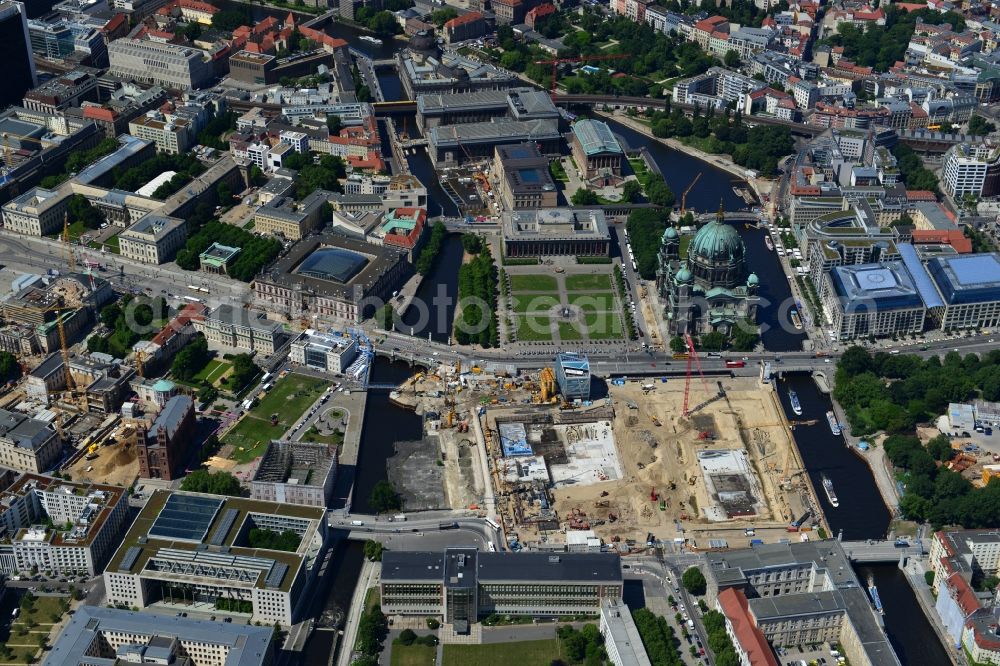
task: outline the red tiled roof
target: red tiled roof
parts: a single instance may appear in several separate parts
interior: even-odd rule
[[[924,190],[906,190],[907,200],[913,202],[923,201],[936,202],[937,198],[932,191]],[[946,549],[950,550],[950,546],[946,542],[943,542]]]
[[[749,612],[747,599],[743,593],[733,588],[727,588],[718,594],[718,601],[723,613],[731,625],[736,638],[751,663],[755,666],[779,666],[778,662],[766,639],[763,634],[756,626]]]
[[[451,29],[463,25],[475,22],[481,20],[484,16],[480,13],[474,11],[447,21],[444,25],[444,29]]]
[[[106,23],[102,29],[103,32],[113,32],[122,26],[122,24],[127,24],[127,15],[120,13],[114,16]]]
[[[956,230],[914,230],[912,233],[912,240],[914,244],[928,243],[933,244],[947,244],[954,248],[956,252],[960,254],[971,253],[973,248],[971,239],[966,238],[962,230],[954,229]]]

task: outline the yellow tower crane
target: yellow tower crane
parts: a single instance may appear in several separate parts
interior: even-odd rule
[[[700,178],[703,172],[699,172],[694,178],[690,184],[685,190],[682,195],[680,214],[682,217],[686,212],[686,198],[689,193],[693,188]]]

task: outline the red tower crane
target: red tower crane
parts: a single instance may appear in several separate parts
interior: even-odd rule
[[[701,379],[705,389],[706,394],[712,394],[703,373],[699,357],[695,348],[690,334],[684,333],[684,339],[688,349],[687,368],[684,395],[683,408],[682,412],[684,416],[688,416],[692,410],[689,410],[689,403],[690,387],[692,376],[692,359],[697,367],[697,372]]]
[[[550,94],[554,97],[556,93],[557,69],[560,64],[593,61],[620,59],[631,57],[627,54],[609,54],[605,55],[582,56],[569,58],[559,58],[547,60],[534,61],[534,64],[547,65],[551,65],[552,67]]]

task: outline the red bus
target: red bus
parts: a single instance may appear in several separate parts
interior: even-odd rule
[[[745,367],[746,363],[741,360],[733,360],[725,362],[725,368],[741,368]]]

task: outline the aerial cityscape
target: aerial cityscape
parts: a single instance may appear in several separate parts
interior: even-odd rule
[[[1000,663],[1000,252],[1000,3],[996,0],[99,0],[0,0],[0,35],[8,79],[0,104],[0,665],[109,666],[128,663],[191,666],[970,666]]]

